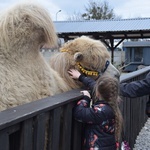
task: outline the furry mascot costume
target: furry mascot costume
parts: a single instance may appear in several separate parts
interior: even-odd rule
[[[43,98],[69,90],[68,86],[66,84],[56,71],[53,70],[47,63],[41,54],[40,49],[43,45],[47,44],[54,47],[57,43],[57,38],[54,27],[53,23],[48,13],[44,8],[39,5],[31,3],[20,3],[8,9],[0,15],[0,34],[1,32],[0,41],[0,111],[19,105],[33,101]]]
[[[95,40],[86,36],[82,36],[67,42],[60,48],[60,52],[57,53],[51,57],[49,62],[51,67],[59,73],[62,78],[63,78],[70,88],[71,89],[73,89],[81,87],[81,83],[80,82],[69,77],[69,75],[67,71],[71,68],[74,68],[78,70],[82,73],[88,76],[92,76],[95,80],[103,75],[111,75],[112,77],[119,78],[120,74],[118,70],[112,65],[110,59],[110,55],[106,47],[101,41]]]

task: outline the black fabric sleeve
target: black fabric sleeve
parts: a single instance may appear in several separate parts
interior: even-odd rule
[[[108,114],[108,109],[109,111],[108,107],[110,106],[103,106],[102,108],[96,107],[98,106],[92,107],[90,107],[90,105],[89,101],[88,101],[84,99],[82,100],[80,100],[75,107],[74,106],[73,112],[75,119],[79,121],[84,123],[95,124],[102,122],[105,118],[106,120],[105,116],[106,118],[106,111]],[[109,113],[112,114],[112,113],[113,112]]]
[[[90,90],[93,91],[93,89],[95,85],[96,82],[93,78],[87,77],[82,74],[80,75],[78,80],[83,83],[85,87],[86,87]]]
[[[145,79],[131,82],[129,83],[121,83],[120,86],[120,95],[126,97],[130,97],[130,98],[143,96],[145,95],[149,95],[150,93],[150,72],[146,77]]]

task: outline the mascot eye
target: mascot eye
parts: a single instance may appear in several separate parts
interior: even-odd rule
[[[92,71],[93,70],[97,70],[98,69],[94,66],[91,66]]]
[[[78,52],[74,54],[74,57],[75,61],[79,61],[83,60],[83,54],[80,52]]]

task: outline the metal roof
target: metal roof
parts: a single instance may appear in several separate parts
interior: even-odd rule
[[[127,42],[123,42],[123,47],[150,47],[150,41],[129,41]]]
[[[111,49],[112,53],[112,64],[113,62],[114,49],[125,39],[136,39],[140,38],[142,39],[146,38],[150,38],[150,18],[135,18],[133,19],[118,19],[100,20],[72,21],[54,21],[55,28],[59,38],[63,38],[66,41],[70,40],[68,39],[73,39],[80,36],[84,35],[89,36],[95,39],[101,40],[102,41]],[[120,41],[117,43],[119,44],[114,45],[114,41],[115,39],[119,39]],[[108,41],[109,39],[109,43]]]
[[[54,21],[55,26],[57,34],[58,33],[74,33],[79,32],[77,33],[84,32],[112,32],[129,31],[133,31],[146,30],[150,30],[150,18],[135,18],[133,19],[119,19],[101,20],[96,20],[78,21]]]

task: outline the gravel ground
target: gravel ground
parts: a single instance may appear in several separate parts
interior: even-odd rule
[[[133,150],[150,150],[150,117],[145,124],[145,125],[141,130],[138,136],[137,137],[136,142],[134,146]]]

